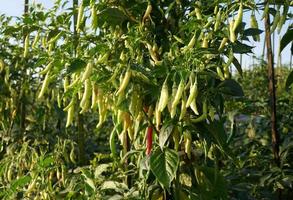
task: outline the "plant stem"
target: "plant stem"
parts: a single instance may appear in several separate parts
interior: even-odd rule
[[[85,139],[83,125],[83,118],[81,114],[78,114],[77,116],[78,132],[78,144],[79,152],[78,156],[79,158],[79,163],[80,165],[84,165],[85,163]]]
[[[76,9],[78,8],[78,0],[73,0],[73,13],[74,11],[73,20],[73,32],[74,30],[73,37],[73,48],[74,56],[76,56],[76,52],[78,44],[78,34],[76,29],[77,23],[78,14]]]
[[[271,40],[270,23],[270,21],[269,14],[266,14],[265,19],[265,37],[267,49],[267,55],[268,69],[269,89],[270,106],[271,114],[271,128],[272,142],[274,158],[277,165],[280,166],[279,147],[280,138],[276,125],[276,101],[275,84],[274,69],[273,56]]]
[[[264,39],[263,48],[262,56],[262,60],[265,60],[265,55],[266,43],[266,39]]]
[[[127,132],[126,130],[123,134],[123,141],[124,145],[123,150],[123,155],[124,157],[127,153],[128,152],[130,151],[130,139],[127,133]],[[125,182],[130,189],[131,187],[131,177],[130,175],[126,175],[125,180]],[[129,158],[128,158],[126,159],[125,160],[125,169],[127,172],[129,163]]]
[[[270,110],[271,112],[271,128],[272,144],[272,148],[274,156],[274,159],[277,166],[280,167],[280,157],[279,152],[280,140],[280,136],[277,130],[276,123],[276,100],[275,83],[274,62],[272,49],[271,38],[270,26],[270,22],[269,11],[265,16],[265,38],[267,49],[267,55],[268,69],[269,89]],[[281,200],[282,198],[282,191],[283,190],[279,189],[277,191],[278,195],[278,199]],[[265,4],[269,4],[268,0]]]
[[[26,100],[25,93],[26,93],[25,89],[27,73],[26,75],[26,68],[24,64],[22,71],[22,76],[20,88],[21,87],[19,102],[20,100],[19,112],[20,110],[20,134],[23,135],[25,131],[25,127],[26,109],[26,103],[25,105]],[[24,15],[28,15],[29,7],[29,0],[25,0],[24,5]],[[24,32],[23,39],[23,44],[25,43],[25,39],[28,33],[26,32]]]

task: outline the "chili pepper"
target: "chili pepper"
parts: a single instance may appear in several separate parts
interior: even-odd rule
[[[219,10],[216,15],[216,21],[214,25],[214,31],[217,31],[219,28],[221,21],[221,10]]]
[[[32,44],[32,48],[36,48],[35,47],[40,38],[40,28],[37,32],[37,33]]]
[[[147,132],[146,143],[146,155],[149,156],[151,152],[152,148],[152,141],[153,137],[152,139],[153,132],[153,128],[150,124],[147,128]]]
[[[155,115],[156,129],[159,130],[161,122],[161,113],[158,108],[158,102],[156,105],[155,111]]]
[[[278,24],[280,20],[280,10],[277,10],[276,15],[275,15],[273,23],[271,27],[271,32],[274,32],[277,27]]]
[[[255,15],[252,13],[250,19],[250,24],[251,28],[259,29],[257,28],[259,28],[258,25]],[[254,41],[260,41],[260,35],[254,35],[253,37]]]
[[[45,69],[38,73],[41,75],[44,75],[45,74],[52,68],[53,64],[54,61],[53,61],[49,62],[49,63],[45,68]]]
[[[224,75],[220,67],[218,65],[216,69],[217,71],[217,73],[221,80],[224,80],[224,78],[225,80]]]
[[[178,87],[178,88],[175,95],[174,99],[172,103],[172,108],[176,107],[178,104],[182,96],[184,89],[185,85],[184,87],[184,81],[185,80],[181,79],[179,84]]]
[[[233,25],[233,31],[235,32],[238,27],[242,22],[243,14],[243,5],[241,0],[240,4],[237,17],[236,18],[235,23]]]
[[[190,160],[191,158],[191,139],[192,141],[191,133],[188,131],[184,133],[185,148],[185,152],[187,155]]]
[[[91,60],[87,65],[85,70],[82,76],[81,81],[82,82],[83,82],[87,79],[88,79],[91,74],[93,67],[93,63]]]
[[[123,92],[124,92],[124,91],[126,88],[128,84],[131,77],[131,71],[132,70],[128,69],[125,74],[123,79],[117,92],[116,91],[116,96],[117,96]]]
[[[23,56],[25,59],[28,55],[29,49],[29,34],[27,34],[24,41],[24,51]]]
[[[181,103],[181,110],[179,118],[180,121],[183,119],[186,113],[186,98],[184,93]]]
[[[41,90],[38,96],[38,99],[42,98],[44,94],[48,87],[50,78],[49,75],[50,71],[48,71],[46,75],[42,85]]]
[[[191,119],[191,120],[193,123],[197,123],[203,121],[207,118],[207,114],[208,110],[207,107],[207,103],[205,100],[203,103],[203,112],[199,117],[195,119]]]
[[[190,93],[186,103],[186,107],[187,109],[196,97],[198,94],[197,79],[196,77],[195,80],[193,84],[192,83],[192,79],[191,82]]]
[[[91,1],[91,16],[92,20],[91,22],[91,26],[93,30],[96,30],[98,25],[98,21],[96,9],[95,5],[95,1]]]
[[[142,21],[146,20],[145,19],[149,18],[152,11],[152,5],[149,3],[145,12],[144,17],[143,15],[143,20]]]
[[[76,31],[78,31],[79,33],[81,22],[82,24],[82,21],[84,13],[84,8],[83,1],[82,1],[79,7],[77,20],[76,27]]]
[[[202,43],[202,48],[208,48],[208,40],[207,36],[204,36]]]
[[[115,159],[117,158],[117,152],[115,138],[116,134],[116,130],[118,126],[118,124],[116,124],[112,131],[110,135],[110,148],[112,157]]]
[[[97,105],[97,94],[96,94],[98,90],[97,87],[93,81],[92,84],[92,94],[91,105],[91,109],[95,109]]]
[[[279,34],[281,30],[283,25],[284,25],[284,24],[286,20],[287,15],[289,10],[289,6],[286,4],[284,4],[283,7],[283,13],[280,17],[280,20],[278,24],[278,32]]]
[[[167,105],[168,103],[168,96],[169,98],[168,92],[167,77],[163,84],[161,91],[159,102],[158,108],[161,113]]]
[[[233,44],[235,42],[237,38],[236,39],[236,35],[233,26],[234,28],[234,22],[236,21],[232,20],[229,25],[229,32],[230,36],[229,34],[230,38],[230,40]]]
[[[74,105],[73,105],[68,109],[67,114],[67,118],[66,127],[69,127],[72,123],[74,115]]]
[[[89,79],[85,79],[87,80],[84,83],[85,87],[84,85],[84,93],[82,97],[82,99],[80,103],[80,106],[82,109],[80,113],[84,113],[89,107],[90,102],[91,90],[91,81]]]
[[[224,37],[226,38],[223,38],[219,47],[218,50],[219,51],[223,50],[225,46],[228,41],[228,38]]]

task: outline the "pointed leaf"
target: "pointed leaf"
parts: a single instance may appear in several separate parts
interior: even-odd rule
[[[87,63],[84,61],[78,58],[77,58],[73,60],[72,61],[67,69],[68,74],[69,73],[73,73],[79,71],[84,68],[85,68]]]
[[[233,65],[234,65],[241,76],[241,78],[243,73],[242,68],[238,60],[234,57],[233,62],[232,60]]]
[[[280,44],[280,52],[282,52],[282,51],[289,43],[293,41],[293,27],[292,29],[288,29],[287,31],[282,38]]]
[[[85,181],[91,188],[95,191],[96,188],[94,183],[93,180],[87,177]]]
[[[111,26],[115,27],[117,25],[121,25],[127,18],[123,12],[117,8],[106,8],[98,14],[98,22],[99,26],[101,26],[105,23],[106,23]]]
[[[226,145],[227,135],[224,128],[223,123],[224,122],[220,121],[215,120],[209,123],[210,124],[205,125],[206,128],[213,137],[215,143],[216,143],[224,150],[226,150]]]
[[[218,87],[221,92],[227,95],[230,95],[236,97],[240,97],[244,96],[244,94],[242,88],[235,80],[231,79],[228,79],[220,83]]]
[[[56,29],[53,30],[52,30],[48,33],[47,37],[47,41],[51,41],[49,40],[54,37],[59,33],[60,33],[60,30]]]
[[[234,43],[232,47],[234,53],[244,54],[245,53],[252,53],[252,51],[251,51],[254,47],[247,45],[243,43],[241,43],[237,41],[237,42]]]
[[[19,187],[23,187],[28,183],[31,181],[31,177],[29,176],[23,176],[21,177],[16,180],[15,180],[11,183],[11,187],[10,189],[14,191]]]
[[[199,170],[204,174],[204,178],[205,182],[210,183],[204,185],[205,192],[211,197],[211,199],[217,198],[221,199],[225,199],[227,196],[227,183],[225,179],[221,173],[215,168],[208,167],[204,166],[206,167],[199,167]]]
[[[290,87],[293,82],[293,71],[291,71],[287,78],[285,87],[287,91],[288,91]]]
[[[38,162],[39,167],[43,168],[47,168],[48,167],[52,164],[54,163],[54,159],[52,155],[48,156],[46,158],[42,159]]]
[[[175,177],[179,162],[179,158],[177,152],[173,150],[165,148],[163,151],[159,148],[157,148],[155,152],[151,155],[150,160],[150,166],[151,170],[154,174],[159,182],[166,188],[169,188],[171,182],[174,178]]]
[[[253,36],[261,34],[263,31],[259,29],[255,28],[249,28],[245,30],[244,29],[243,35],[248,36]]]

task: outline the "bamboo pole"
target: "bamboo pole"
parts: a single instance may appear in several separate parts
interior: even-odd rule
[[[29,0],[25,0],[24,7],[24,14],[28,14],[29,6]]]
[[[76,52],[78,44],[78,40],[79,36],[78,35],[76,25],[77,27],[77,22],[78,14],[76,9],[78,8],[78,0],[73,0],[73,13],[74,11],[73,20],[73,48],[74,56],[76,56],[77,52]]]
[[[280,140],[280,136],[277,130],[276,123],[277,122],[276,117],[276,102],[275,81],[275,77],[273,57],[270,27],[270,20],[269,13],[267,13],[265,17],[265,38],[267,50],[267,59],[268,69],[269,89],[270,106],[271,114],[271,128],[272,144],[272,148],[274,156],[275,162],[279,167],[280,165],[279,146]]]
[[[265,39],[267,50],[267,61],[268,69],[269,91],[269,101],[270,111],[271,131],[272,149],[275,163],[279,168],[280,166],[280,156],[279,152],[280,144],[280,135],[277,129],[277,119],[276,114],[277,110],[276,105],[276,93],[275,82],[274,61],[272,47],[271,37],[270,24],[270,16],[268,11],[265,15],[265,23],[264,21],[265,27]],[[282,190],[279,188],[277,191],[278,195],[278,199],[281,200],[282,198]],[[269,1],[265,1],[265,5],[269,6]]]

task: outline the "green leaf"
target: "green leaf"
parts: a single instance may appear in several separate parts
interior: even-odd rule
[[[222,90],[222,93],[236,97],[240,97],[244,96],[244,94],[242,88],[239,84],[239,83],[232,79],[228,79],[220,83],[218,87],[221,92]]]
[[[233,62],[232,60],[233,65],[234,65],[241,76],[241,78],[243,73],[242,68],[238,60],[234,57]]]
[[[291,71],[286,80],[286,82],[285,87],[287,91],[288,91],[290,87],[293,82],[293,71]]]
[[[35,68],[40,67],[42,65],[47,63],[48,59],[43,57],[40,57],[35,64]]]
[[[73,59],[70,64],[68,68],[67,67],[67,72],[69,73],[73,73],[79,71],[84,68],[85,68],[85,67],[87,63],[84,61],[78,58],[74,59]]]
[[[111,26],[115,27],[117,25],[121,25],[127,18],[124,13],[117,8],[106,8],[98,14],[97,19],[98,17],[98,25],[101,26],[105,24],[103,23],[106,23]]]
[[[47,158],[41,159],[38,163],[39,167],[44,168],[46,168],[50,166],[50,165],[54,163],[54,159],[53,156],[49,155],[51,156],[45,157]]]
[[[203,182],[204,183],[201,188],[206,191],[203,192],[210,197],[212,199],[216,198],[225,199],[227,198],[227,191],[228,193],[227,183],[225,179],[221,174],[219,171],[214,168],[208,167],[199,167],[198,170],[202,172],[204,175],[202,178],[204,179]]]
[[[153,172],[157,179],[165,188],[169,188],[171,182],[174,178],[175,177],[179,162],[179,158],[177,152],[173,150],[167,148],[162,151],[160,148],[157,148],[150,158],[150,168],[152,172]]]
[[[31,181],[31,177],[29,176],[23,176],[18,179],[13,181],[11,185],[11,190],[15,191],[18,187],[23,187],[28,183]]]
[[[159,145],[161,148],[162,150],[171,133],[173,129],[173,125],[166,124],[168,125],[164,125],[161,129],[159,135]]]
[[[91,175],[89,171],[90,170],[85,169],[81,169],[82,173],[82,174],[85,178],[85,184],[86,182],[88,186],[94,191],[96,190],[95,184]]]
[[[247,45],[243,43],[241,43],[238,41],[237,41],[233,44],[231,45],[233,45],[232,48],[234,53],[244,54],[245,53],[252,53],[252,51],[251,51],[254,47]]]
[[[214,140],[213,141],[221,147],[223,151],[227,150],[226,143],[227,138],[227,134],[226,133],[223,125],[224,123],[223,121],[219,121],[215,120],[213,121],[206,125],[206,124],[204,125],[205,127],[212,136]]]
[[[280,52],[282,52],[282,51],[289,43],[293,41],[293,27],[292,29],[288,29],[287,31],[282,38],[280,44]]]
[[[53,29],[55,30],[51,30],[48,35],[47,37],[47,41],[50,41],[50,39],[56,36],[60,31],[57,29]]]
[[[263,31],[259,29],[255,28],[249,28],[245,30],[244,29],[243,35],[248,36],[253,36],[261,34]]]
[[[85,182],[91,187],[91,190],[92,188],[95,192],[96,187],[95,189],[95,185],[93,181],[93,180],[87,177],[86,178]]]

